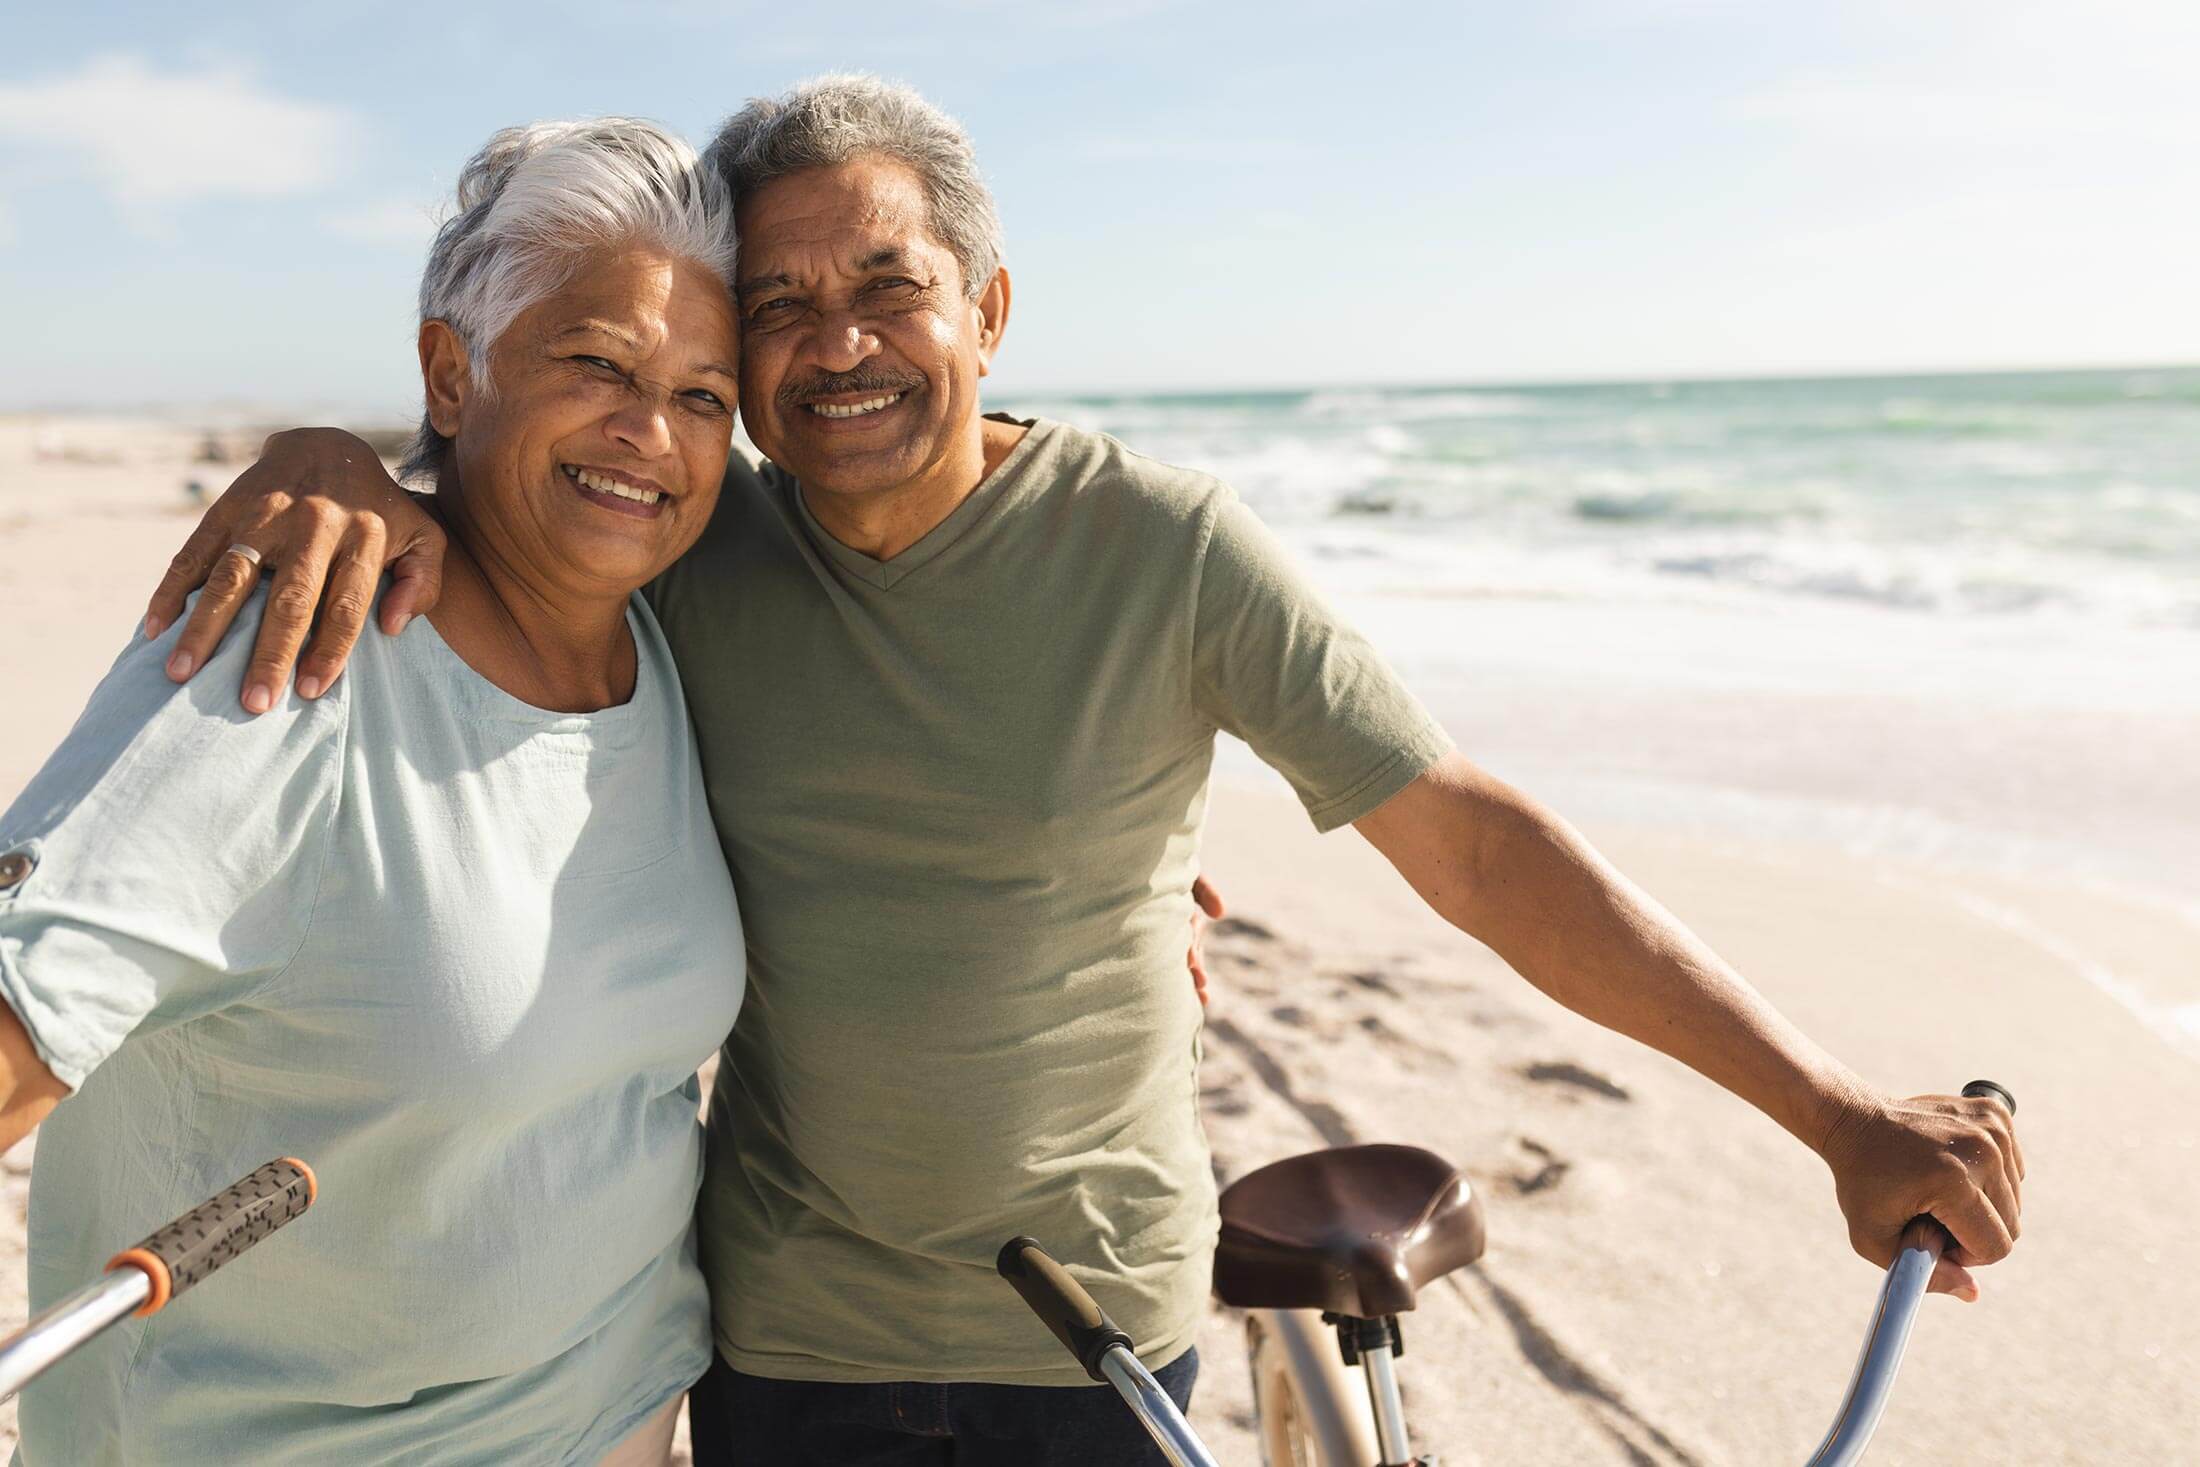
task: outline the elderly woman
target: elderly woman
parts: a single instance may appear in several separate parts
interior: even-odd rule
[[[11,1142],[48,1111],[31,1188],[31,1283],[34,1307],[95,1275],[110,1252],[272,1155],[297,1154],[319,1171],[321,1203],[236,1270],[151,1319],[109,1332],[25,1393],[21,1460],[30,1467],[152,1462],[588,1464],[663,1460],[679,1397],[710,1363],[706,1297],[690,1231],[701,1164],[695,1071],[729,1029],[743,992],[742,943],[728,874],[708,820],[677,674],[638,589],[694,542],[712,511],[729,447],[734,397],[730,201],[684,143],[648,124],[608,119],[500,132],[468,165],[422,284],[419,351],[428,408],[414,459],[434,472],[451,541],[444,597],[426,622],[364,648],[328,695],[249,718],[233,702],[251,638],[216,654],[230,675],[179,687],[163,672],[176,634],[127,648],[66,741],[0,825],[0,1127]]]

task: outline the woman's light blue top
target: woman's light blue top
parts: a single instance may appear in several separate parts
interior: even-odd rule
[[[0,895],[0,987],[56,1076],[77,1088],[41,1129],[30,1196],[30,1290],[34,1310],[96,1277],[110,1256],[268,1159],[293,1154],[317,1170],[320,1200],[307,1214],[149,1320],[119,1326],[27,1390],[21,1402],[22,1460],[30,1467],[218,1463],[589,1464],[699,1376],[710,1361],[707,1307],[691,1233],[701,1162],[695,1069],[723,1040],[742,998],[745,960],[733,889],[709,820],[679,681],[653,616],[637,599],[629,614],[640,670],[631,702],[596,714],[563,715],[526,706],[473,672],[422,618],[396,639],[369,630],[341,681],[318,703],[287,696],[257,720],[236,707],[258,605],[195,682],[177,688],[162,672],[176,632],[126,650],[63,745],[0,822],[0,852],[29,855],[32,874]]]

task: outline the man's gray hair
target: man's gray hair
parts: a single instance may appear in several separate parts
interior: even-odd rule
[[[777,97],[753,99],[725,123],[705,156],[725,177],[739,201],[777,178],[808,169],[836,166],[862,154],[883,155],[907,165],[919,176],[927,201],[929,230],[958,260],[969,299],[976,300],[990,284],[1003,258],[1003,236],[994,201],[982,178],[969,137],[955,120],[908,87],[862,74],[834,74],[808,80]]]
[[[704,266],[730,285],[736,256],[731,196],[717,170],[705,167],[690,144],[655,124],[627,117],[541,123],[499,131],[466,164],[458,181],[454,209],[438,229],[418,291],[420,320],[446,320],[465,343],[475,391],[492,391],[488,365],[493,347],[516,317],[567,282],[585,254],[596,249],[643,242]],[[400,468],[400,477],[432,477],[444,462],[450,442],[424,417]]]

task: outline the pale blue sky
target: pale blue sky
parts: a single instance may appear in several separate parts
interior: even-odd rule
[[[431,214],[462,160],[495,126],[542,117],[621,112],[654,116],[700,140],[742,99],[825,69],[871,69],[914,83],[968,124],[1003,207],[1018,301],[997,385],[1013,391],[1499,380],[2189,361],[2200,357],[2191,281],[2200,228],[2192,160],[2200,143],[2200,8],[2180,0],[1834,0],[1547,0],[1538,4],[1206,4],[1165,0],[959,0],[931,5],[339,3],[21,5],[6,21],[0,78],[0,409],[221,400],[408,416],[417,400],[410,302]]]

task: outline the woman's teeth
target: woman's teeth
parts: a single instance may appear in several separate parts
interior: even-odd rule
[[[832,418],[848,418],[881,410],[898,402],[905,393],[897,392],[890,395],[878,397],[850,405],[843,405],[820,403],[811,404],[812,410],[820,415]]]
[[[594,472],[568,465],[562,467],[566,475],[588,489],[645,504],[654,504],[662,497],[660,491],[639,488]]]

